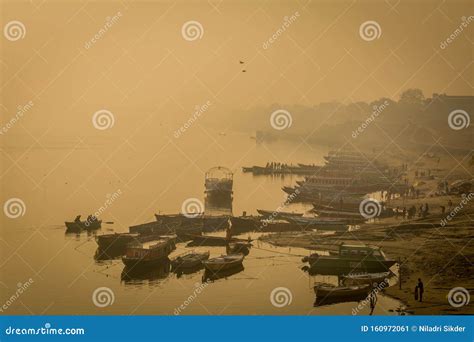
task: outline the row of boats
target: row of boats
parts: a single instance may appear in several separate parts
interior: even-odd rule
[[[343,150],[341,151],[331,151],[325,158],[325,164],[316,169],[302,180],[297,180],[296,185],[291,187],[286,186],[281,189],[286,193],[292,196],[292,201],[315,203],[322,205],[335,206],[341,209],[345,208],[340,206],[354,207],[359,204],[366,194],[381,191],[389,191],[392,193],[403,193],[409,188],[405,182],[401,182],[401,177],[403,174],[403,169],[393,169],[374,156],[365,154],[351,150]]]
[[[145,272],[152,270],[169,261],[172,269],[178,272],[188,273],[205,268],[206,272],[210,272],[212,275],[242,266],[245,255],[249,253],[250,243],[242,244],[244,243],[234,244],[229,250],[228,254],[210,258],[210,251],[200,252],[192,251],[179,255],[172,260],[168,260],[169,254],[176,249],[176,243],[179,238],[175,235],[141,235],[132,233],[116,234],[97,235],[96,240],[99,247],[98,253],[116,256],[121,256],[122,261],[125,266],[124,273],[128,275]]]

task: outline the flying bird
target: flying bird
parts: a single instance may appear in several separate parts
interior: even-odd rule
[[[242,70],[242,72],[246,72],[246,70]]]
[[[241,63],[239,64],[244,64],[244,62],[242,61],[238,61]]]

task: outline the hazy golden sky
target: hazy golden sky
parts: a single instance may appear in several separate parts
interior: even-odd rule
[[[274,103],[313,105],[325,101],[371,100],[384,96],[397,98],[402,90],[413,87],[421,88],[427,96],[434,92],[469,95],[473,93],[473,21],[443,49],[439,46],[473,13],[472,2],[464,1],[122,1],[35,1],[1,1],[2,28],[15,19],[24,25],[24,37],[14,41],[6,39],[5,31],[1,40],[1,113],[3,122],[14,116],[17,106],[34,101],[34,113],[20,123],[36,136],[47,128],[58,133],[68,134],[91,128],[90,121],[94,111],[104,108],[114,113],[116,132],[137,128],[141,119],[154,114],[154,123],[168,125],[170,130],[190,116],[196,106],[212,101],[211,113],[224,121],[230,115],[241,110]],[[202,27],[202,36],[190,41],[183,38],[182,27],[187,21],[197,21]],[[375,40],[363,40],[360,34],[360,26],[367,21],[374,21],[381,27]],[[90,42],[113,16],[117,17],[95,43]],[[283,32],[277,32],[292,15],[293,19]],[[269,45],[269,39],[275,34],[276,39]]]

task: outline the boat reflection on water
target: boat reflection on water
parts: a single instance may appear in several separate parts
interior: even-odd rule
[[[77,238],[81,237],[82,233],[86,233],[86,236],[89,237],[95,237],[98,231],[100,231],[100,227],[99,229],[92,229],[82,230],[70,229],[66,228],[65,233],[66,236],[76,236]]]
[[[94,260],[99,262],[101,261],[114,260],[118,259],[123,255],[123,251],[118,250],[114,249],[105,249],[105,250],[99,247],[96,251],[94,255]]]
[[[176,274],[177,278],[179,278],[183,276],[183,275],[187,275],[195,273],[201,271],[205,267],[201,264],[193,267],[184,267],[186,268],[180,267],[172,268],[172,272]]]
[[[123,270],[121,274],[121,279],[125,284],[130,285],[136,285],[154,281],[161,280],[167,278],[170,272],[171,264],[170,260],[167,257],[153,267],[148,268],[130,267],[126,266]]]
[[[205,197],[205,213],[212,215],[223,215],[232,216],[232,204],[233,200],[232,196],[222,195],[213,195],[207,194]]]
[[[241,264],[241,265],[234,267],[233,268],[215,272],[214,271],[210,271],[206,269],[203,276],[203,282],[210,281],[214,281],[220,279],[229,277],[238,273],[239,273],[244,270],[244,266]]]

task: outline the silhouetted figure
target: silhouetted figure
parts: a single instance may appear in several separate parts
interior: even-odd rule
[[[80,222],[81,215],[77,215],[74,221],[76,222]]]
[[[418,280],[418,286],[417,284],[419,295],[419,302],[423,302],[422,301],[424,290],[424,285],[421,279],[419,277]]]
[[[441,213],[444,214],[445,212],[445,206],[440,206],[441,208]]]
[[[372,315],[376,305],[377,301],[377,295],[374,293],[373,292],[370,296],[369,300],[370,304],[371,312],[370,310],[370,315]]]

